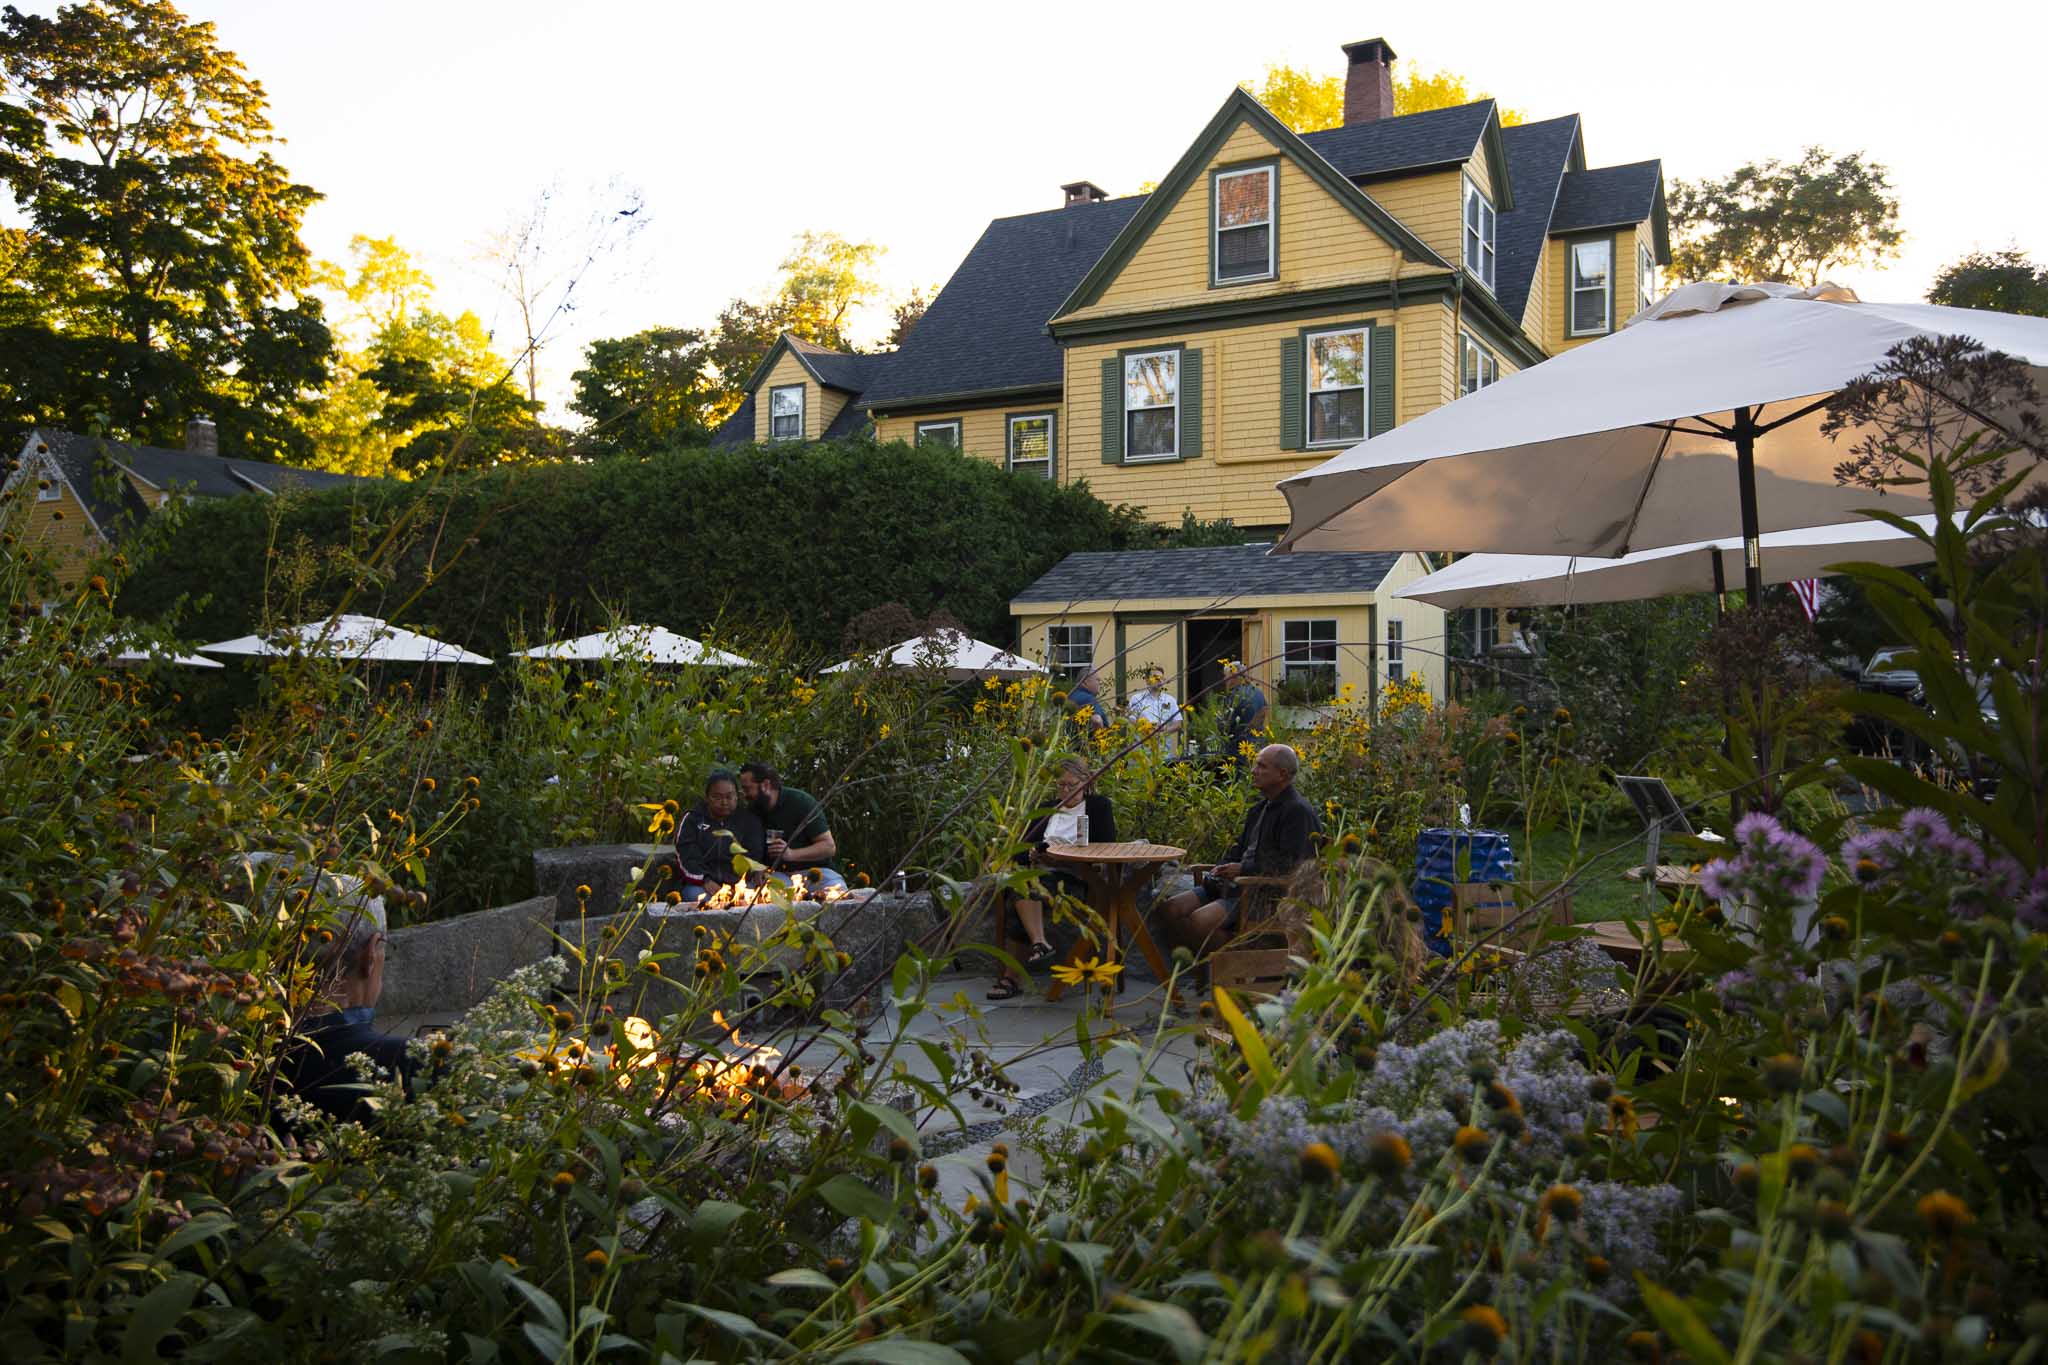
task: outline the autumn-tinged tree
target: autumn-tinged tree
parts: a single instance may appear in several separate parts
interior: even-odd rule
[[[939,290],[938,286],[912,288],[908,295],[896,304],[891,311],[892,326],[882,345],[887,349],[900,349],[924,315]]]
[[[399,335],[410,318],[431,303],[434,281],[395,239],[357,235],[350,240],[348,264],[321,262],[315,276],[332,303],[337,345],[328,384],[313,404],[305,425],[314,450],[308,463],[323,470],[375,478],[392,472],[392,457],[413,433],[393,429],[383,420],[390,396],[368,374],[384,357],[377,347],[379,339]]]
[[[585,364],[571,376],[576,391],[569,407],[591,421],[579,443],[591,455],[644,456],[707,438],[717,396],[708,378],[709,353],[704,332],[695,329],[653,328],[628,337],[595,341],[586,349]]]
[[[1820,283],[1830,270],[1873,265],[1896,255],[1904,235],[1898,227],[1899,206],[1884,166],[1865,160],[1861,152],[1835,155],[1813,145],[1794,163],[1770,160],[1745,164],[1721,179],[1674,182],[1668,200],[1674,240],[1671,272],[1674,282],[1713,279],[1777,281],[1809,285]]]
[[[852,311],[881,292],[872,271],[886,249],[874,243],[853,243],[836,233],[801,233],[781,266],[782,277],[774,295],[764,303],[734,298],[720,314],[709,339],[707,358],[713,371],[716,399],[709,414],[713,426],[742,402],[744,384],[780,334],[787,332],[834,350],[857,350],[848,331]]]
[[[2009,248],[1994,252],[1975,251],[1948,266],[1937,275],[1927,296],[1930,303],[2048,317],[2048,266],[2036,267],[2024,251]]]
[[[193,23],[165,0],[91,0],[42,15],[0,11],[0,183],[25,221],[0,247],[0,423],[64,425],[157,444],[178,444],[187,418],[204,415],[218,422],[223,449],[268,460],[303,455],[309,446],[300,425],[307,396],[323,381],[332,342],[319,302],[309,295],[312,261],[298,234],[303,213],[318,196],[273,160],[264,92],[205,23]]]
[[[423,310],[382,332],[372,344],[366,378],[385,395],[373,427],[392,440],[391,467],[404,473],[414,473],[453,456],[466,468],[558,454],[558,433],[539,422],[540,405],[527,398],[513,379],[514,368],[492,349],[483,324],[470,312],[454,316]]]
[[[1288,65],[1267,65],[1262,83],[1242,82],[1241,86],[1293,131],[1304,133],[1342,126],[1345,82],[1343,75],[1317,76]],[[1491,99],[1486,93],[1473,93],[1464,77],[1442,70],[1426,74],[1416,70],[1399,68],[1393,82],[1396,117]],[[1524,122],[1522,113],[1502,107],[1499,112],[1503,125],[1512,126]]]

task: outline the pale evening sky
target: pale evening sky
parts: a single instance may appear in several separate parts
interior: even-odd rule
[[[1842,277],[1867,298],[1918,299],[1939,267],[1972,249],[2017,245],[2048,260],[2048,183],[2038,171],[2047,5],[1957,0],[1942,5],[1771,3],[1570,7],[1480,3],[1396,6],[1046,3],[1023,6],[623,0],[356,0],[346,5],[247,0],[186,0],[267,89],[288,170],[327,196],[309,215],[305,235],[317,254],[338,258],[352,233],[394,236],[429,265],[445,309],[473,308],[507,341],[516,325],[470,247],[554,182],[579,190],[621,177],[645,193],[644,228],[587,280],[542,362],[542,385],[559,403],[584,342],[657,324],[706,325],[730,296],[765,293],[794,234],[825,228],[887,246],[881,272],[892,292],[945,280],[990,218],[1058,206],[1058,184],[1085,176],[1119,195],[1164,174],[1236,83],[1275,61],[1334,74],[1343,41],[1384,35],[1406,68],[1450,68],[1534,119],[1579,112],[1592,165],[1662,158],[1668,180],[1721,173],[1752,157],[1793,156],[1806,144],[1864,152],[1891,168],[1908,242],[1888,269]],[[864,323],[872,340],[887,322],[879,308]]]

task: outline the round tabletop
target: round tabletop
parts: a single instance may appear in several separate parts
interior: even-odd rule
[[[1143,841],[1128,841],[1115,843],[1065,844],[1049,844],[1043,851],[1048,860],[1069,863],[1105,864],[1124,864],[1171,861],[1185,857],[1186,849]]]

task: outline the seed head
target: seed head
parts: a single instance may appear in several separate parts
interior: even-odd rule
[[[1460,1314],[1467,1348],[1482,1356],[1492,1356],[1506,1339],[1508,1332],[1507,1323],[1500,1313],[1489,1305],[1475,1304],[1464,1309]]]
[[[1477,1162],[1484,1159],[1492,1147],[1492,1139],[1482,1130],[1469,1124],[1458,1128],[1453,1139],[1453,1146],[1459,1157],[1468,1162]]]
[[[1550,1187],[1541,1198],[1540,1207],[1543,1212],[1563,1223],[1577,1222],[1583,1209],[1583,1196],[1574,1186],[1560,1183]]]
[[[1300,1154],[1301,1175],[1304,1181],[1313,1184],[1330,1184],[1337,1179],[1340,1168],[1339,1158],[1333,1147],[1321,1142],[1311,1142],[1303,1147]]]
[[[1375,1174],[1389,1179],[1406,1170],[1412,1161],[1412,1150],[1407,1140],[1399,1134],[1389,1132],[1376,1135],[1369,1144],[1367,1166]]]
[[[1920,1198],[1915,1209],[1932,1236],[1946,1240],[1954,1237],[1975,1220],[1965,1201],[1945,1190],[1938,1190]]]

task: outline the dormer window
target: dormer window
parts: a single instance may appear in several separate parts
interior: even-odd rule
[[[1274,235],[1276,174],[1273,165],[1217,173],[1213,181],[1213,282],[1218,284],[1270,279],[1276,274]]]
[[[1464,181],[1463,237],[1465,269],[1491,291],[1496,288],[1496,213],[1494,207],[1469,176]]]
[[[1613,329],[1613,239],[1604,237],[1571,244],[1568,260],[1570,295],[1567,334],[1572,337],[1602,335]]]
[[[1638,275],[1636,307],[1638,312],[1655,302],[1657,287],[1656,260],[1648,244],[1638,243]]]
[[[775,441],[802,440],[805,427],[805,384],[795,384],[770,388],[770,403],[769,439]]]

